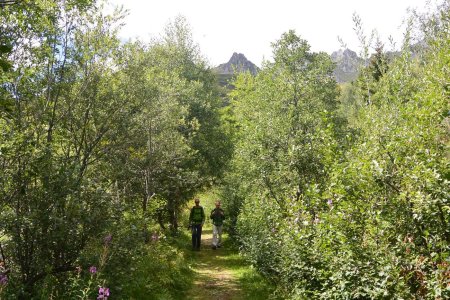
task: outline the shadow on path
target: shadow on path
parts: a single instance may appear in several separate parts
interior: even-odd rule
[[[200,251],[193,251],[191,257],[191,268],[195,271],[196,275],[191,289],[186,296],[186,299],[200,300],[203,299],[213,299],[229,300],[234,299],[238,300],[245,299],[239,281],[239,273],[244,271],[248,266],[235,250],[230,248],[226,235],[224,235],[224,246],[215,250],[211,249],[212,233],[211,229],[204,229],[202,236],[202,243]]]

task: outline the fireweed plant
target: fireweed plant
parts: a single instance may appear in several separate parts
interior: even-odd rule
[[[71,280],[69,297],[77,297],[81,299],[92,299],[93,294],[97,291],[98,295],[97,299],[108,299],[110,292],[109,288],[106,287],[106,281],[107,280],[103,279],[102,272],[107,262],[109,255],[111,242],[112,240],[112,235],[108,234],[103,240],[103,245],[101,253],[99,259],[98,263],[98,267],[95,265],[90,266],[87,270],[87,273],[89,273],[89,278],[86,283],[82,275],[83,271],[79,265],[76,269],[75,275]]]

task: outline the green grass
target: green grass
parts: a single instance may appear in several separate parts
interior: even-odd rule
[[[197,195],[200,200],[200,205],[204,207],[206,216],[206,221],[203,229],[201,251],[191,251],[191,240],[190,231],[186,230],[187,222],[190,208],[194,205],[194,201],[190,201],[183,214],[181,223],[185,224],[179,235],[174,241],[179,249],[183,251],[184,255],[195,275],[192,278],[191,288],[187,293],[184,299],[225,299],[223,300],[236,299],[243,300],[248,299],[256,300],[269,299],[273,289],[269,283],[262,277],[251,266],[239,253],[233,240],[225,232],[223,236],[223,247],[213,251],[211,247],[212,229],[212,225],[209,218],[209,214],[215,206],[215,200],[218,199],[218,193],[213,190]]]

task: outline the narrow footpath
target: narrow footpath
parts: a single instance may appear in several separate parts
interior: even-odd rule
[[[212,249],[212,226],[209,216],[211,211],[214,207],[214,202],[219,196],[212,191],[198,196],[201,198],[200,204],[204,207],[206,215],[206,221],[203,228],[201,246],[200,251],[191,251],[191,237],[189,231],[183,231],[183,238],[186,248],[183,247],[191,269],[194,273],[194,277],[192,281],[191,288],[187,291],[183,299],[192,300],[259,300],[276,299],[269,297],[274,290],[267,281],[253,269],[249,263],[242,257],[231,239],[226,232],[222,235],[222,247],[215,250]],[[186,209],[184,217],[186,225],[189,213]],[[227,218],[225,221],[225,229],[226,227]]]
[[[218,299],[225,300],[240,299],[248,299],[244,293],[240,279],[245,273],[249,271],[249,266],[245,262],[238,254],[235,250],[231,249],[225,235],[223,247],[214,250],[211,248],[212,234],[212,229],[205,229],[202,234],[202,245],[200,251],[192,253],[191,267],[196,273],[195,279],[192,287],[187,295],[186,299],[200,300],[205,299],[213,300]]]

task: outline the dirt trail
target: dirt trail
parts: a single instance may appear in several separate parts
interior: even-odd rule
[[[200,251],[192,253],[192,268],[196,273],[196,277],[192,287],[186,296],[186,299],[200,300],[204,299],[213,300],[233,300],[231,299],[240,300],[245,299],[239,283],[238,274],[241,268],[248,268],[243,261],[237,254],[235,250],[229,249],[227,246],[226,237],[224,237],[224,247],[215,250],[211,249],[212,233],[211,229],[205,229],[202,234],[202,245]]]

